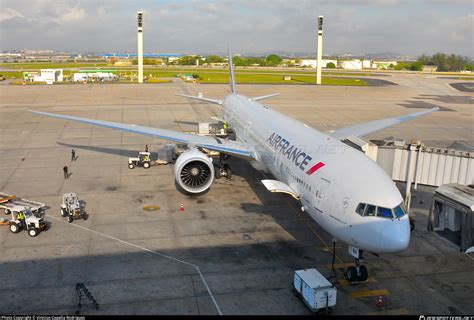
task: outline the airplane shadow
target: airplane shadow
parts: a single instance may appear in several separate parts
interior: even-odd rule
[[[332,243],[332,237],[317,225],[307,213],[301,212],[299,202],[289,196],[270,192],[264,187],[260,180],[268,178],[272,179],[271,175],[263,176],[263,174],[254,169],[247,161],[234,157],[230,157],[228,161],[234,177],[240,177],[244,179],[250,187],[258,199],[256,203],[242,202],[240,205],[242,210],[248,214],[258,214],[269,216],[287,232],[296,241],[275,241],[266,244],[270,254],[286,255],[290,253],[295,254],[300,256],[301,268],[323,263],[325,264],[330,263],[332,257],[326,246],[318,237],[322,238],[329,247]],[[96,146],[89,146],[58,142],[56,144],[66,147],[103,153],[125,157],[129,157],[136,156],[137,150],[130,150]],[[221,178],[222,183],[232,186],[232,179],[228,180]],[[157,157],[156,153],[152,154],[152,159]],[[321,256],[322,249],[325,253]],[[314,232],[318,233],[316,236]]]
[[[242,202],[240,205],[242,210],[248,214],[253,214],[269,216],[289,234],[295,241],[283,241],[267,243],[265,245],[270,253],[284,256],[290,252],[294,255],[299,255],[300,258],[298,267],[305,268],[318,266],[319,271],[325,274],[329,275],[330,270],[320,267],[331,263],[332,257],[332,253],[328,250],[328,246],[332,248],[332,236],[321,228],[316,223],[306,212],[302,212],[300,203],[290,196],[283,194],[269,192],[261,182],[262,179],[276,179],[270,174],[263,174],[252,167],[249,163],[244,160],[236,158],[230,158],[229,163],[234,175],[244,177],[258,200],[255,202]],[[345,254],[345,247],[340,243],[337,244],[336,254],[345,261],[350,262],[354,260],[347,254]],[[342,276],[342,272],[338,272],[338,276]]]
[[[139,151],[135,150],[120,149],[114,148],[95,146],[90,146],[74,144],[67,143],[57,142],[58,145],[71,148],[76,148],[76,149],[92,151],[102,153],[113,155],[116,155],[124,157],[136,157]],[[156,152],[151,152],[151,156],[150,154],[151,159],[157,159],[158,156]]]

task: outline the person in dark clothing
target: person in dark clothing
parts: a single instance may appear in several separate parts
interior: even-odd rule
[[[69,177],[68,172],[68,168],[69,167],[65,166],[63,168],[64,175],[64,179],[68,179],[68,175]]]
[[[146,143],[145,148],[145,152],[148,152],[148,145]]]
[[[75,151],[76,150],[72,149],[71,154],[71,161],[75,161],[76,159]]]

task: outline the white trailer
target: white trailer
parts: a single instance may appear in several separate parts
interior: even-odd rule
[[[312,312],[316,312],[325,309],[329,310],[336,305],[337,290],[334,285],[329,282],[326,278],[315,269],[308,269],[306,270],[301,270],[295,271],[294,277],[293,288],[294,291],[308,307]]]
[[[0,208],[3,209],[6,215],[10,214],[13,207],[20,206],[28,207],[31,211],[36,212],[41,212],[45,208],[45,204],[38,202],[17,197],[16,195],[4,193],[0,192]]]

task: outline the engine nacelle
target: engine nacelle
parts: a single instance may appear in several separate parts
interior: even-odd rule
[[[181,154],[176,161],[175,166],[175,177],[178,184],[187,192],[195,194],[201,193],[209,189],[214,179],[214,167],[212,163],[212,159],[198,150],[196,149],[190,149]]]

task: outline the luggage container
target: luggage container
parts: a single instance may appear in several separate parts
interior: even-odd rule
[[[295,294],[301,298],[301,299],[313,313],[323,310],[331,311],[331,310],[336,304],[337,290],[333,284],[332,284],[322,275],[315,269],[308,269],[306,270],[301,270],[295,271],[294,277],[293,288]]]

